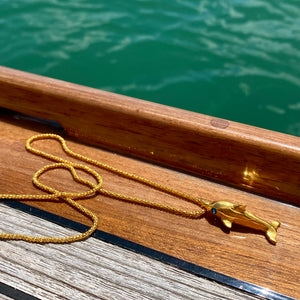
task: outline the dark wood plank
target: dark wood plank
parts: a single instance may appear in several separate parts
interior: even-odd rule
[[[299,205],[300,201],[300,138],[232,122],[123,96],[64,82],[6,68],[0,66],[0,106],[39,117],[55,120],[61,124],[70,135],[84,141],[114,150],[191,172],[232,185],[271,197],[279,198],[283,201],[293,202]]]
[[[300,298],[300,263],[298,257],[300,242],[300,208],[291,206],[197,177],[103,150],[71,141],[69,141],[70,148],[80,153],[127,171],[140,175],[190,194],[202,197],[209,201],[228,200],[246,204],[249,210],[267,220],[280,220],[282,224],[278,231],[278,242],[276,246],[269,244],[263,234],[235,226],[232,231],[226,234],[213,219],[192,220],[151,209],[130,204],[102,196],[80,202],[99,216],[99,229],[182,259],[239,279],[262,286],[286,295]],[[32,175],[40,168],[49,162],[26,152],[24,148],[25,142],[33,134],[43,132],[56,132],[52,128],[11,115],[1,115],[0,126],[1,130],[0,143],[0,172],[1,176],[0,187],[1,193],[38,193],[31,184]],[[176,198],[167,196],[150,188],[122,178],[102,170],[98,170],[103,177],[105,188],[113,191],[157,201],[188,209],[194,206]],[[43,180],[53,187],[66,191],[72,191],[77,188],[69,175],[63,171],[55,171],[44,175]],[[40,202],[29,202],[30,204],[77,221],[89,224],[82,216],[60,203]],[[59,155],[64,155],[56,142],[36,143],[41,149]],[[16,232],[19,228],[13,228]]]

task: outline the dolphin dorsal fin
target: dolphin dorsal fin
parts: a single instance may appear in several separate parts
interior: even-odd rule
[[[223,218],[221,220],[224,225],[228,228],[230,229],[232,226],[232,222],[230,220]]]
[[[244,212],[246,209],[246,205],[242,204],[236,204],[235,206],[234,204],[234,208],[233,206],[234,210],[241,212]]]

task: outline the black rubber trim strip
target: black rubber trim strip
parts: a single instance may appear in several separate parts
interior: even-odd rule
[[[5,284],[0,282],[0,294],[1,294],[16,300],[39,300],[39,298],[37,298],[31,295],[17,289]],[[1,298],[1,295],[0,296]]]
[[[127,240],[100,230],[96,230],[93,237],[104,241],[152,258],[194,274],[240,290],[260,297],[265,299],[280,300],[292,300],[292,298],[262,287],[243,281],[234,278],[211,270],[161,252]],[[28,205],[17,201],[3,201],[3,203],[8,206],[33,215],[71,229],[81,232],[86,231],[89,227],[80,223],[71,220],[37,208]],[[37,298],[28,298],[32,300]]]

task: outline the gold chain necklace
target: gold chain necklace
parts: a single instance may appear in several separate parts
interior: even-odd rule
[[[0,233],[0,239],[11,240],[22,240],[39,243],[67,243],[82,240],[88,237],[97,229],[98,219],[95,214],[74,200],[81,199],[85,199],[99,194],[136,204],[145,206],[189,218],[200,218],[204,213],[209,212],[220,218],[223,223],[226,227],[231,228],[233,222],[248,227],[264,231],[268,240],[272,243],[276,244],[276,231],[280,223],[276,221],[269,223],[257,217],[245,210],[245,206],[224,201],[219,201],[210,203],[198,198],[149,180],[145,178],[126,172],[74,152],[68,148],[64,139],[58,135],[54,134],[42,134],[34,136],[27,140],[26,148],[29,152],[48,159],[55,162],[40,169],[33,177],[33,184],[38,188],[48,193],[39,195],[31,194],[0,194],[0,199],[23,200],[62,200],[75,209],[93,221],[93,224],[86,232],[66,237],[44,237],[19,234]],[[118,175],[138,182],[171,195],[175,196],[198,205],[200,209],[196,211],[189,211],[135,197],[128,196],[110,191],[106,190],[102,187],[102,178],[96,171],[85,165],[75,163],[57,156],[39,150],[32,147],[33,141],[51,139],[59,141],[65,153],[70,156],[88,164],[107,170]],[[39,178],[43,173],[54,169],[65,169],[69,171],[75,181],[89,187],[89,191],[80,193],[62,192],[52,188],[40,182]],[[91,175],[96,180],[96,184],[80,177],[76,174],[76,169],[80,170]]]

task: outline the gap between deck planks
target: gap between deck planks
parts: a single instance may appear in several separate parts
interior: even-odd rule
[[[105,231],[154,249],[233,277],[294,297],[299,297],[300,277],[300,264],[298,258],[300,231],[300,215],[299,208],[290,206],[186,174],[115,154],[107,151],[72,142],[69,142],[70,148],[80,153],[127,171],[135,173],[186,192],[202,197],[210,201],[223,200],[232,200],[238,203],[245,203],[250,211],[268,220],[278,220],[283,223],[278,232],[278,244],[274,246],[269,244],[263,235],[236,227],[229,235],[225,233],[210,219],[191,220],[155,210],[126,203],[116,200],[99,196],[94,199],[85,200],[82,204],[96,212],[100,219],[99,229]],[[48,132],[54,130],[44,125],[32,122],[15,119],[11,116],[2,115],[0,123],[1,132],[0,143],[0,172],[1,176],[0,187],[1,193],[39,193],[32,187],[31,179],[36,170],[49,162],[24,151],[25,140],[37,132]],[[104,171],[98,170],[104,179],[104,187],[121,193],[139,196],[154,200],[171,203],[179,207],[187,208],[190,204],[130,181],[126,180]],[[86,224],[90,223],[62,204],[56,203],[47,203],[29,202],[29,204]],[[52,176],[45,175],[43,179],[52,186],[65,190],[74,190],[74,183],[64,171],[54,171]],[[40,148],[55,154],[63,155],[57,144],[50,142],[38,144]]]

